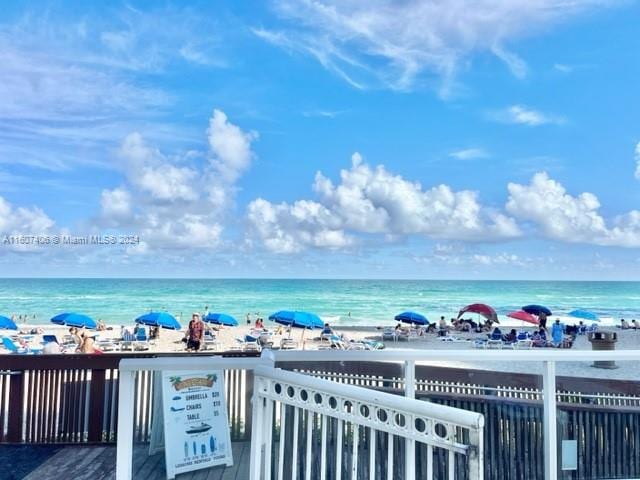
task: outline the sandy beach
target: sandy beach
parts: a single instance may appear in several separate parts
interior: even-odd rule
[[[436,350],[473,349],[473,340],[480,338],[486,338],[486,334],[456,332],[452,332],[446,341],[434,334],[426,334],[410,341],[384,341],[385,349],[419,349]],[[631,380],[640,380],[640,369],[637,362],[618,362],[619,368],[612,370],[605,370],[594,368],[589,364],[581,362],[562,362],[557,365],[558,375]],[[471,364],[463,362],[427,362],[432,365],[496,371],[541,374],[543,364],[533,363],[516,364],[512,362],[482,362],[482,350],[478,350],[478,361]],[[251,326],[242,325],[237,327],[222,327],[217,330],[215,346],[210,346],[199,353],[203,354],[243,349],[240,340],[251,331]],[[138,353],[185,352],[184,331],[178,331],[161,329],[159,338],[151,341],[147,350]],[[336,329],[336,334],[343,335],[346,340],[381,340],[382,331],[380,327],[342,326]],[[640,344],[640,330],[623,330],[612,327],[602,330],[615,331],[618,335],[616,349],[628,350],[637,349]],[[290,337],[297,342],[300,350],[316,350],[321,344],[318,330],[304,332],[299,329],[294,329]],[[110,330],[90,332],[99,341],[120,339],[120,327],[114,327]],[[42,326],[44,334],[55,334],[60,341],[68,331],[68,327],[52,326]],[[586,335],[578,335],[571,350],[592,350]],[[276,348],[280,345],[280,341],[289,335],[284,331],[280,334],[273,334],[272,339]],[[29,342],[34,345],[39,345],[42,340],[42,335],[33,335]],[[536,348],[542,361],[548,348]],[[34,325],[22,325],[20,331],[29,331]],[[278,330],[271,325],[267,325],[272,333]],[[1,348],[0,353],[10,353]]]

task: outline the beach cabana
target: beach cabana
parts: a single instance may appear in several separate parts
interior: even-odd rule
[[[496,323],[499,323],[498,317],[496,311],[490,306],[486,304],[477,303],[471,304],[464,307],[460,310],[457,317],[458,319],[466,313],[474,313],[482,316],[486,319]]]
[[[210,323],[226,326],[238,326],[238,321],[232,316],[227,314],[221,313],[214,313],[210,312],[202,318],[204,321]]]
[[[551,310],[548,308],[544,306],[535,304],[530,304],[532,305],[527,305],[522,307],[522,310],[533,315],[540,316],[541,313],[543,313],[547,316],[551,316],[552,314]]]
[[[175,317],[170,314],[166,312],[149,312],[149,313],[142,315],[135,319],[135,323],[156,327],[161,327],[166,329],[179,330],[181,329],[181,325]]]
[[[522,310],[518,310],[520,311],[516,311],[508,313],[507,316],[508,317],[519,320],[536,325],[540,324],[538,318],[531,314]]]
[[[4,316],[0,316],[0,329],[13,330],[17,330],[18,328],[14,321],[9,318]]]
[[[92,329],[97,329],[97,324],[93,319],[86,315],[71,312],[60,314],[51,318],[51,322],[55,324],[61,325],[65,325],[71,327],[83,328]]]
[[[428,325],[429,323],[428,319],[423,315],[419,313],[411,311],[405,311],[395,316],[394,319],[401,322],[419,325]]]
[[[590,321],[599,322],[600,320],[599,316],[592,312],[585,310],[581,309],[577,309],[568,313],[568,316],[576,318]]]

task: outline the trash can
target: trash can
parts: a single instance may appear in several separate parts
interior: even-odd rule
[[[590,332],[587,339],[591,342],[593,351],[610,351],[615,350],[615,344],[617,341],[617,332],[600,331],[602,332]],[[592,366],[597,368],[612,369],[618,368],[614,361],[594,361]]]

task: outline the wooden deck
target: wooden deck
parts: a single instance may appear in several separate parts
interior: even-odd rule
[[[116,446],[70,446],[64,448],[52,447],[56,452],[25,476],[15,478],[25,480],[59,479],[66,480],[115,480],[116,454]],[[230,467],[223,466],[200,470],[175,476],[177,480],[246,480],[249,476],[250,442],[236,442],[232,443],[234,465]],[[133,472],[133,480],[166,480],[165,462],[163,453],[151,456],[147,455],[147,447],[140,446],[134,449]]]

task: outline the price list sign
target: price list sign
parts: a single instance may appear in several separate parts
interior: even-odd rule
[[[164,443],[167,478],[172,478],[181,473],[221,465],[233,465],[229,428],[224,391],[224,371],[180,372],[162,371],[162,410],[164,422]]]

